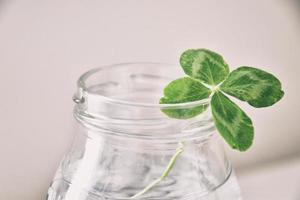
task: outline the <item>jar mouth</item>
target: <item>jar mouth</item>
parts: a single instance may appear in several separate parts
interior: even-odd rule
[[[200,107],[207,108],[209,105],[209,99],[205,99],[186,103],[168,104],[159,104],[159,100],[163,95],[164,87],[171,81],[184,76],[179,66],[161,63],[145,62],[138,62],[136,63],[124,63],[104,66],[92,69],[83,74],[79,79],[77,83],[77,92],[74,96],[75,105],[74,114],[75,118],[87,127],[100,129],[102,133],[106,132],[112,135],[154,140],[167,139],[192,138],[211,135],[214,127],[210,112],[205,111],[198,115],[192,118],[182,120],[169,117],[162,110],[166,109],[170,110],[174,109],[184,111],[195,108],[200,109]]]
[[[88,94],[95,95],[99,96],[100,98],[105,100],[108,102],[121,105],[128,106],[146,107],[150,108],[167,109],[184,109],[191,108],[203,105],[208,105],[210,101],[210,98],[189,102],[182,103],[166,104],[160,104],[158,99],[157,103],[147,103],[139,101],[125,100],[119,99],[114,97],[110,97],[103,94],[96,93],[90,90],[88,86],[87,85],[87,80],[96,73],[101,73],[99,72],[104,71],[110,68],[116,68],[125,67],[130,65],[132,66],[147,65],[151,65],[172,66],[176,66],[175,64],[171,64],[155,62],[130,62],[126,63],[121,63],[109,65],[106,65],[92,69],[88,71],[81,75],[77,82],[78,89],[81,91],[74,95],[74,100],[76,103],[84,101],[84,97],[82,95],[84,92]],[[169,83],[170,82],[176,78],[170,78],[170,76],[166,76],[162,75],[165,79],[169,79]]]

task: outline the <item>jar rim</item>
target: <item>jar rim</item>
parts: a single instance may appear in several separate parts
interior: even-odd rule
[[[202,106],[209,106],[209,99],[205,99],[186,103],[168,104],[161,104],[155,99],[160,97],[164,86],[177,76],[182,77],[182,73],[176,65],[162,63],[148,62],[136,62],[132,63],[123,63],[103,66],[96,68],[90,70],[81,75],[77,83],[78,87],[77,92],[74,96],[74,100],[77,104],[74,108],[74,117],[78,120],[86,127],[99,129],[112,135],[155,140],[160,140],[164,139],[168,140],[191,139],[210,135],[214,129],[213,121],[209,112],[205,111],[194,117],[185,120],[169,117],[161,111],[164,109],[173,110],[180,109],[190,109]],[[141,97],[146,103],[135,100],[141,100],[133,95],[133,102],[128,94],[132,91],[143,92]],[[115,96],[121,98],[124,96],[130,100],[117,99],[114,95],[119,91],[125,92],[125,95],[121,94]],[[146,93],[148,93],[148,88],[150,96],[142,96]],[[153,101],[158,103],[148,103],[148,100]],[[156,96],[151,96],[153,92]]]
[[[87,86],[86,82],[90,76],[91,77],[94,74],[98,72],[107,68],[116,67],[123,67],[129,65],[159,65],[172,66],[176,64],[174,64],[155,62],[122,62],[124,63],[120,63],[105,65],[91,69],[86,72],[80,76],[77,82],[78,89],[81,91],[80,93],[84,92],[86,93],[95,95],[100,97],[110,103],[112,103],[124,106],[130,106],[145,107],[149,108],[170,109],[179,109],[192,108],[198,106],[204,105],[208,105],[210,101],[210,98],[189,102],[181,103],[168,104],[150,103],[146,103],[142,102],[134,101],[123,100],[107,96],[97,93],[92,93]],[[78,93],[74,96],[73,100],[77,103],[83,101],[84,101],[83,97],[79,94],[79,96]]]

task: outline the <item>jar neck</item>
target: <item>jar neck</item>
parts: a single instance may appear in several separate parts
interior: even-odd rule
[[[74,116],[78,122],[88,129],[93,130],[94,133],[103,134],[108,134],[111,136],[145,140],[172,142],[185,141],[197,139],[206,139],[214,133],[215,129],[212,117],[211,118],[210,112],[207,111],[198,116],[191,119],[185,120],[172,119],[167,117],[163,117],[141,118],[137,119],[136,117],[131,118],[127,116],[126,118],[116,118],[109,116],[110,110],[108,105],[103,106],[103,110],[107,110],[108,113],[100,115],[100,112],[97,116],[88,114],[82,107],[84,105],[76,105],[74,109]],[[118,112],[123,113],[119,107]],[[115,108],[115,105],[110,105]],[[139,109],[141,113],[140,107]]]

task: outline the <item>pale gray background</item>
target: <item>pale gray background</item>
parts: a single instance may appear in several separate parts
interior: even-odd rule
[[[228,152],[240,175],[240,180],[246,199],[271,199],[270,194],[274,194],[273,199],[300,199],[300,197],[290,191],[292,186],[300,186],[300,164],[296,161],[291,162],[288,158],[299,158],[300,146],[300,109],[299,105],[300,79],[300,3],[294,0],[254,0],[250,1],[234,0],[215,1],[187,0],[131,0],[51,1],[16,1],[0,0],[0,122],[0,200],[37,200],[42,199],[62,156],[68,149],[72,140],[72,103],[71,98],[75,90],[75,82],[79,75],[91,67],[106,64],[131,61],[151,61],[177,63],[180,53],[187,48],[205,47],[221,53],[233,68],[242,65],[259,66],[275,74],[282,80],[286,95],[281,102],[270,108],[255,110],[245,104],[241,105],[253,119],[256,130],[255,141],[252,149],[245,153]],[[290,178],[282,172],[291,173]],[[280,164],[285,167],[274,168]]]

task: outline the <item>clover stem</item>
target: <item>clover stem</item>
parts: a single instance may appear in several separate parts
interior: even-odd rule
[[[184,144],[183,142],[179,142],[179,146],[176,151],[174,155],[173,155],[164,171],[161,176],[152,182],[141,191],[130,198],[131,199],[135,199],[141,196],[146,193],[150,190],[155,186],[157,185],[167,177],[170,172],[173,168],[179,156],[184,150]]]

